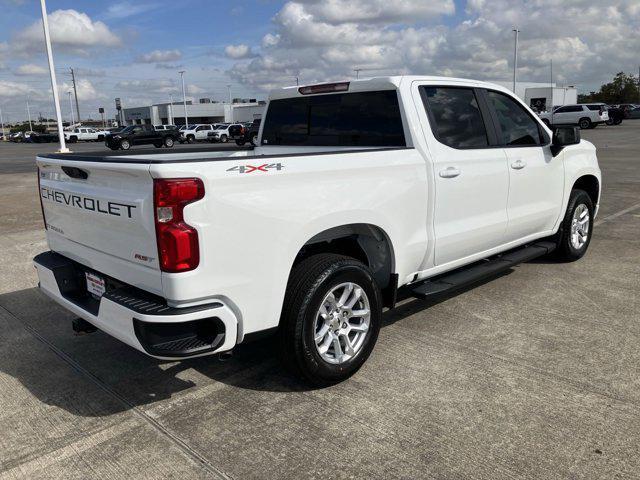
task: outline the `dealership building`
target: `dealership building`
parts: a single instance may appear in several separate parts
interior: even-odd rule
[[[209,99],[200,99],[197,104],[187,100],[186,111],[187,117],[190,124],[205,123],[222,123],[249,122],[262,117],[266,105],[265,101],[257,101],[253,99],[235,99],[230,103],[213,102]],[[122,108],[120,112],[120,123],[127,125],[141,124],[162,125],[183,125],[185,121],[185,106],[181,101],[172,103],[162,103],[138,107]]]

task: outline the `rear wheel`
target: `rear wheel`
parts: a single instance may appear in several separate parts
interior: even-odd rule
[[[307,258],[294,267],[286,292],[279,333],[281,355],[285,365],[313,385],[324,386],[342,381],[354,374],[366,361],[375,345],[379,333],[381,318],[381,296],[379,288],[369,269],[362,263],[352,258],[333,254],[320,254]]]
[[[582,257],[586,252],[590,243],[593,230],[593,216],[594,208],[592,200],[586,192],[575,188],[571,193],[566,212],[559,231],[556,236],[557,246],[555,253],[558,258],[565,261],[574,261]]]
[[[228,139],[228,136],[223,134],[222,136],[221,134],[220,141],[222,143],[227,143]]]
[[[174,146],[174,142],[173,138],[169,137],[166,137],[164,140],[164,146],[168,148],[172,148]]]
[[[69,143],[76,143],[78,141],[78,137],[76,136],[70,136],[69,139]]]
[[[188,135],[187,138],[187,143],[191,144],[195,142],[195,136],[193,135]]]
[[[251,144],[254,146],[258,146],[258,135],[256,134],[251,137]]]
[[[246,143],[242,140],[238,139],[237,141],[236,139],[236,144],[239,146],[244,146],[245,144]]]
[[[581,118],[578,123],[579,127],[582,129],[586,129],[591,128],[591,123],[592,123],[589,118]]]

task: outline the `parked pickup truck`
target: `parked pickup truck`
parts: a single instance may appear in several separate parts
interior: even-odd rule
[[[111,133],[105,136],[105,145],[112,150],[128,150],[134,145],[140,145],[151,144],[158,148],[165,147],[169,148],[173,147],[178,135],[178,130],[157,130],[151,125],[146,124],[142,125],[135,125],[129,126],[118,132]]]
[[[92,128],[80,127],[64,133],[66,142],[74,143],[80,141],[98,141],[103,142],[106,136],[109,132],[102,130],[97,130]]]
[[[285,364],[313,384],[326,385],[346,379],[365,362],[377,341],[383,307],[393,308],[398,295],[430,299],[446,294],[538,256],[551,254],[570,262],[583,256],[589,247],[600,196],[601,175],[594,146],[581,138],[577,127],[560,127],[553,134],[525,104],[503,87],[483,82],[435,77],[399,76],[288,88],[272,92],[255,149],[101,156],[97,154],[44,154],[37,157],[39,189],[50,250],[34,258],[41,290],[79,317],[137,349],[161,360],[223,353],[263,335],[274,334]]]

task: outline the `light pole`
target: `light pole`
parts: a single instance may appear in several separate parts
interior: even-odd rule
[[[4,133],[5,133],[4,128],[4,122],[2,113],[2,109],[0,107],[0,126],[2,134],[2,140],[5,141],[6,139]]]
[[[32,132],[32,124],[30,112],[29,97],[30,96],[27,96],[26,105],[27,113],[28,115],[29,131]]]
[[[226,87],[227,85],[228,93],[228,101],[230,105],[231,103],[231,84],[227,84]]]
[[[183,97],[184,110],[185,120],[185,128],[187,128],[188,124],[187,106],[186,99],[186,93],[184,79],[184,75],[185,71],[183,70],[184,71],[179,71],[181,78]]]
[[[516,94],[516,82],[517,60],[518,42],[518,38],[520,31],[516,28],[512,29],[515,35],[514,48],[514,58],[513,63],[514,61],[513,70],[513,93]]]
[[[66,93],[68,93],[70,109],[70,116],[71,114],[70,123],[70,128],[75,122],[73,108],[72,95],[72,91],[70,90]]]
[[[54,100],[60,146],[59,153],[65,153],[69,151],[66,147],[63,129],[61,112],[54,64],[49,29],[45,0],[41,0],[41,10],[43,22],[43,28],[47,53],[49,66],[51,83]]]
[[[168,106],[167,117],[168,122],[169,126],[174,124],[173,117],[173,96],[170,92],[169,97],[170,101]]]

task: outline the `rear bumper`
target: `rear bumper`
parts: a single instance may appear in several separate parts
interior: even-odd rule
[[[46,252],[34,258],[41,291],[65,308],[117,339],[142,352],[159,359],[177,359],[208,355],[229,350],[236,345],[238,326],[236,317],[230,308],[220,301],[202,306],[186,308],[170,308],[163,299],[131,286],[106,278],[107,292],[99,299],[87,292],[84,279],[85,271],[100,274],[54,252]]]

